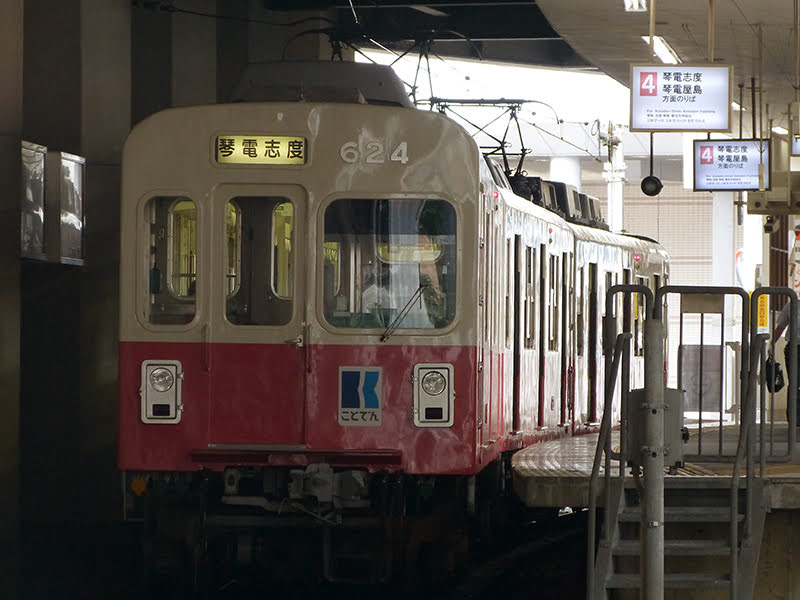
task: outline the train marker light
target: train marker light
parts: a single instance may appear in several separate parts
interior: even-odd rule
[[[142,362],[141,371],[141,386],[140,390],[141,402],[140,414],[142,423],[153,424],[175,424],[180,422],[184,406],[181,401],[181,382],[183,378],[182,368],[180,361],[158,360],[147,360]]]
[[[170,370],[162,367],[159,367],[150,372],[149,379],[150,384],[155,391],[163,393],[169,391],[172,387],[175,380],[174,376]]]
[[[439,371],[430,371],[422,377],[422,389],[428,394],[432,396],[436,396],[442,393],[446,387],[446,379]]]
[[[414,367],[413,383],[414,387],[414,398],[413,415],[415,427],[449,427],[453,425],[454,419],[454,403],[455,393],[453,387],[453,375],[454,369],[451,364],[419,364]]]

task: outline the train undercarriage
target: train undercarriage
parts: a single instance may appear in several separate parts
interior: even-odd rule
[[[172,473],[126,473],[127,515],[142,519],[142,560],[147,580],[181,580],[195,588],[218,587],[242,569],[270,581],[309,580],[354,583],[379,583],[397,579],[426,581],[446,579],[458,573],[472,552],[486,544],[523,509],[507,484],[509,456],[496,459],[475,476],[420,476],[353,469],[333,469],[329,464],[315,464],[302,468],[229,467],[222,472]]]

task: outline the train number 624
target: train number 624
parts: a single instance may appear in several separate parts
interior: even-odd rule
[[[358,142],[352,141],[345,142],[340,149],[340,156],[344,162],[351,163],[355,163],[362,160],[368,164],[381,164],[386,162],[386,151],[383,143],[375,140],[365,142],[363,151],[360,150]],[[392,162],[399,162],[405,165],[408,161],[408,157],[407,142],[404,141],[399,143],[393,151],[389,155],[388,160]]]

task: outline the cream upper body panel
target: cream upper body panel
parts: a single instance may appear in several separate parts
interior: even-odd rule
[[[180,331],[184,341],[206,341],[223,338],[234,341],[264,341],[266,328],[232,327],[225,320],[208,317],[222,313],[224,300],[210,291],[223,287],[218,280],[224,269],[221,256],[225,203],[237,195],[271,195],[285,197],[296,206],[298,268],[293,327],[314,320],[318,315],[310,306],[319,288],[322,244],[320,238],[325,207],[338,198],[406,198],[446,200],[454,206],[459,222],[458,257],[460,266],[457,318],[447,331],[453,332],[452,344],[458,343],[458,326],[475,322],[475,311],[465,294],[477,276],[477,240],[466,232],[475,231],[479,188],[479,151],[474,141],[461,127],[442,115],[405,108],[355,104],[298,102],[294,103],[245,103],[176,108],[157,113],[137,125],[130,134],[123,150],[121,252],[121,278],[123,290],[138,292],[121,294],[121,341],[167,341]],[[197,311],[193,321],[181,327],[150,327],[136,316],[141,297],[147,295],[148,241],[143,226],[146,202],[154,196],[189,197],[197,207],[198,239],[206,241],[197,248],[197,272],[211,278],[211,285],[198,286]],[[228,136],[289,136],[306,140],[305,164],[223,164],[217,160],[217,138]],[[360,343],[356,335],[348,335],[349,343]],[[324,327],[316,334],[325,342]]]

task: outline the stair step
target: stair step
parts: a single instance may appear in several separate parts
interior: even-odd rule
[[[703,589],[728,587],[730,584],[730,576],[726,574],[671,573],[664,575],[664,589]],[[636,589],[640,587],[641,583],[641,579],[639,574],[613,574],[608,580],[606,584],[606,589]]]
[[[664,507],[664,519],[668,522],[730,522],[730,509],[727,507]],[[641,510],[639,506],[625,507],[619,514],[619,520],[623,522],[638,522],[641,518]],[[743,515],[739,514],[736,519],[741,522]]]
[[[664,541],[664,554],[673,556],[677,555],[692,556],[730,556],[730,546],[725,540],[703,540],[673,539]],[[620,540],[614,548],[613,553],[619,556],[640,556],[640,544],[639,540]]]
[[[730,490],[731,486],[731,476],[668,476],[664,478],[664,487],[668,490],[681,490],[698,489],[705,492],[712,490]],[[636,489],[637,487],[634,477],[626,477],[624,483],[625,489]],[[746,477],[742,476],[739,480],[738,488],[742,489],[746,487]]]

